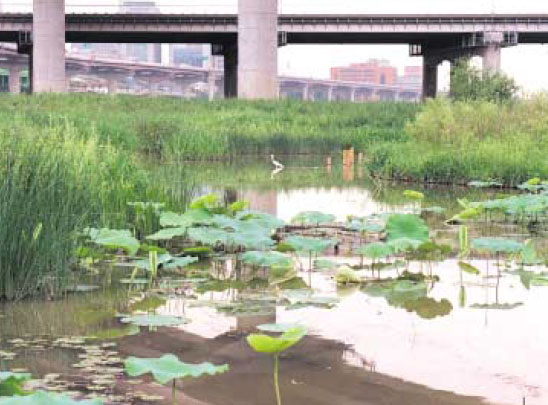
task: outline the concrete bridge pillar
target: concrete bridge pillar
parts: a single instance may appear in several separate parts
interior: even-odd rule
[[[278,99],[277,67],[278,61],[277,55],[278,51],[278,0],[238,0],[238,97],[245,99]]]
[[[438,69],[438,58],[432,57],[433,56],[423,55],[423,84],[422,99],[435,98],[437,93]]]
[[[33,54],[32,61],[33,65],[32,72],[33,92],[66,92],[65,69],[65,4],[64,0],[33,0]]]
[[[224,47],[224,94],[225,98],[234,98],[238,96],[238,48],[235,43],[234,45],[228,45]]]
[[[12,93],[17,94],[21,92],[21,76],[22,68],[18,66],[11,66],[9,69],[9,92]]]
[[[329,86],[327,89],[327,101],[331,102],[332,101],[333,101],[334,88],[333,86]]]
[[[356,88],[350,88],[350,101],[352,102],[356,102]]]
[[[302,96],[302,100],[307,101],[309,100],[309,85],[310,84],[306,83],[303,85]]]
[[[490,44],[484,48],[482,53],[483,61],[483,72],[493,74],[499,73],[501,68],[501,46],[494,44]]]

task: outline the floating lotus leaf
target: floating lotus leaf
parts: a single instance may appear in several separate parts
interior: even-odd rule
[[[450,301],[446,299],[442,299],[438,301],[432,298],[426,297],[419,297],[419,298],[404,301],[401,306],[409,312],[415,312],[419,316],[424,319],[432,319],[436,317],[440,317],[448,315],[452,311],[453,307]]]
[[[280,337],[273,337],[262,334],[249,334],[246,339],[249,345],[256,351],[262,353],[277,354],[288,349],[300,341],[307,333],[307,329],[301,326],[296,327],[286,330]]]
[[[373,242],[375,243],[370,243],[356,250],[355,253],[369,258],[375,260],[387,257],[393,253],[391,246],[385,243],[381,242]]]
[[[132,324],[138,326],[159,327],[170,326],[175,326],[180,325],[186,323],[185,319],[181,317],[176,317],[172,316],[151,314],[147,314],[145,315],[135,315],[121,318],[121,323],[127,323]]]
[[[185,235],[188,227],[175,227],[173,228],[166,228],[146,237],[145,239],[158,241],[159,240],[170,240],[176,237],[181,237]]]
[[[205,375],[213,375],[223,373],[229,370],[228,364],[220,365],[215,365],[208,362],[197,364],[192,364],[181,362],[174,354],[166,354],[159,358],[144,358],[130,357],[126,359],[124,363],[126,373],[130,376],[134,377],[149,373],[153,375],[154,379],[161,384],[165,384],[170,381],[190,377],[196,378]]]
[[[479,275],[480,273],[479,269],[476,268],[476,267],[465,262],[460,261],[459,260],[458,265],[461,270],[470,274]]]
[[[367,294],[374,297],[384,297],[390,305],[402,308],[407,301],[412,301],[426,296],[427,292],[427,287],[424,281],[413,281],[403,279],[405,280],[389,280],[385,281],[368,283],[361,288],[362,291]]]
[[[472,248],[479,250],[487,251],[493,253],[517,253],[521,251],[524,247],[523,243],[518,242],[514,240],[502,238],[482,238],[472,239],[471,244]]]
[[[470,308],[479,309],[485,309],[506,310],[511,310],[523,305],[523,303],[521,302],[517,302],[515,303],[503,303],[481,304],[474,304],[470,305]]]
[[[78,401],[73,399],[66,395],[51,393],[43,391],[37,391],[31,395],[23,396],[17,396],[2,398],[0,398],[0,405],[100,405],[104,402],[98,399],[84,400]]]
[[[360,283],[361,281],[360,276],[356,275],[354,270],[353,270],[347,266],[341,266],[337,271],[336,276],[335,274],[335,279],[338,284],[349,284]]]
[[[501,187],[503,183],[492,181],[470,181],[467,185],[470,187],[480,188],[495,187]]]
[[[410,199],[415,200],[420,200],[424,199],[424,194],[420,192],[412,190],[405,190],[403,193],[404,196]]]
[[[199,258],[190,256],[186,256],[178,257],[172,256],[168,253],[157,256],[156,264],[157,268],[162,267],[165,269],[172,269],[186,266],[199,260]],[[128,263],[135,267],[146,270],[150,270],[151,265],[150,260],[147,259],[143,260],[139,260]]]
[[[181,257],[174,257],[166,263],[164,263],[163,268],[166,269],[172,269],[181,268],[193,263],[197,262],[199,259],[198,257],[187,256],[183,256]]]
[[[528,265],[532,265],[541,264],[543,261],[538,255],[534,246],[532,240],[526,240],[524,245],[520,252],[521,260],[523,264]]]
[[[238,232],[229,234],[229,243],[235,246],[240,246],[246,249],[256,249],[258,250],[271,248],[276,242],[267,234],[263,231],[247,232]]]
[[[83,233],[90,237],[92,242],[98,245],[113,249],[124,249],[128,254],[132,255],[136,254],[140,246],[139,241],[133,236],[129,230],[117,230],[105,228],[100,229],[92,228],[86,228]]]
[[[300,327],[301,326],[297,324],[285,323],[276,323],[272,324],[262,324],[257,326],[257,329],[266,332],[279,333],[283,333],[289,330]]]
[[[297,236],[292,235],[286,238],[285,242],[295,249],[296,251],[307,252],[313,252],[318,253],[322,252],[328,248],[335,245],[337,241],[333,239],[320,239],[307,237]]]
[[[386,228],[387,238],[389,242],[397,239],[404,238],[422,241],[427,241],[429,237],[429,232],[428,227],[425,223],[419,216],[410,214],[393,214],[387,219]]]
[[[302,212],[296,215],[291,221],[293,223],[297,223],[305,225],[314,225],[327,224],[331,223],[335,221],[335,216],[333,215],[315,211],[305,211],[307,212]]]
[[[250,251],[249,251],[244,253],[241,257],[242,261],[246,263],[263,267],[280,266],[292,266],[293,262],[291,258],[281,253],[277,252]]]

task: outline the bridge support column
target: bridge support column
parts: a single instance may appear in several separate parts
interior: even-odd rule
[[[33,56],[32,60],[33,64],[32,74],[33,88],[34,92],[66,92],[65,69],[65,4],[64,0],[33,0]]]
[[[11,66],[9,69],[9,91],[10,93],[19,94],[21,91],[21,71],[22,71],[21,67],[17,66]]]
[[[356,102],[356,88],[351,88],[350,91],[350,101],[352,102]]]
[[[235,44],[230,46],[226,46],[224,49],[224,94],[225,98],[234,98],[238,96],[238,49]]]
[[[333,96],[334,90],[333,86],[329,86],[327,89],[327,101],[331,102],[333,100]]]
[[[278,0],[238,0],[238,97],[246,99],[278,99],[277,65],[278,61],[278,20]]]
[[[307,101],[309,100],[309,85],[310,84],[306,83],[303,85],[302,96],[302,100]]]
[[[422,99],[435,98],[437,93],[438,69],[438,59],[430,56],[424,55],[423,60],[423,84]]]
[[[495,44],[491,44],[484,48],[482,53],[483,61],[483,73],[495,74],[500,72],[501,64],[501,47]]]

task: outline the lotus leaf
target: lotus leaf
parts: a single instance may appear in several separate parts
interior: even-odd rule
[[[207,245],[214,245],[218,243],[227,243],[229,239],[229,233],[225,230],[207,227],[202,227],[198,228],[188,228],[188,235],[191,240]]]
[[[210,194],[198,198],[192,201],[190,205],[190,209],[198,209],[211,210],[220,207],[220,202],[218,196],[214,194]]]
[[[170,240],[176,237],[180,237],[185,235],[187,231],[187,227],[175,227],[173,228],[166,228],[146,237],[146,239],[151,240]]]
[[[0,397],[6,396],[21,395],[25,395],[29,394],[23,388],[23,383],[31,378],[31,374],[26,373],[0,372]]]
[[[423,220],[418,216],[410,214],[393,214],[388,219],[386,226],[387,238],[389,242],[401,238],[405,238],[422,241],[427,241],[429,236],[429,231],[427,226]]]
[[[493,253],[517,253],[521,251],[524,247],[523,243],[518,242],[514,240],[502,238],[482,238],[472,239],[471,244],[472,248],[479,250],[487,251]]]
[[[113,249],[124,249],[128,254],[132,255],[136,254],[140,246],[139,241],[135,238],[134,238],[129,230],[116,230],[105,228],[100,229],[92,228],[85,228],[84,233],[90,237],[91,241],[98,245]]]
[[[242,211],[237,214],[236,218],[237,218],[243,221],[252,221],[258,224],[264,228],[273,229],[271,230],[281,228],[286,224],[281,220],[269,214],[261,212],[253,211]]]
[[[147,314],[145,315],[137,315],[129,316],[121,318],[121,323],[127,323],[139,326],[159,327],[168,326],[173,326],[180,325],[186,323],[185,319],[181,317],[176,317],[172,316],[151,314]]]
[[[338,269],[336,274],[335,279],[338,284],[347,284],[360,283],[361,281],[360,277],[356,275],[354,270],[353,270],[347,266],[343,266]]]
[[[300,341],[307,333],[307,329],[301,326],[296,327],[286,330],[280,337],[273,337],[262,334],[251,334],[247,336],[247,343],[256,351],[262,353],[277,354],[288,349]]]
[[[293,223],[299,223],[305,225],[314,225],[327,224],[331,223],[335,221],[335,216],[333,215],[315,211],[305,211],[307,212],[302,212],[296,215],[291,221]]]
[[[403,193],[404,196],[413,200],[420,200],[424,199],[424,195],[423,193],[412,190],[405,190]]]
[[[313,252],[319,253],[336,244],[336,240],[330,239],[321,239],[313,238],[298,236],[290,236],[286,239],[286,243],[293,247],[296,251],[300,251]]]
[[[17,396],[2,398],[0,398],[0,405],[100,405],[104,402],[98,399],[84,400],[78,401],[73,399],[66,395],[55,394],[43,391],[37,391],[31,395],[25,396]]]
[[[460,261],[459,260],[458,265],[461,270],[470,274],[479,275],[480,273],[479,269],[476,268],[476,267],[465,262]]]
[[[166,354],[159,358],[143,358],[129,357],[124,361],[125,370],[128,375],[133,377],[142,375],[147,373],[151,373],[156,381],[161,384],[165,384],[172,380],[183,379],[189,377],[199,377],[206,374],[213,375],[223,373],[229,370],[228,364],[220,365],[215,365],[208,362],[197,364],[192,364],[181,362],[174,354]]]
[[[229,234],[229,243],[235,246],[240,246],[246,249],[266,249],[272,247],[275,243],[273,239],[268,235],[263,232],[238,232]]]
[[[424,319],[432,319],[436,317],[440,317],[448,315],[452,311],[453,307],[450,301],[446,299],[442,299],[438,301],[432,298],[426,297],[420,297],[416,299],[407,300],[402,303],[402,307],[409,312],[415,312],[419,316]]]
[[[406,252],[416,250],[424,243],[420,240],[412,239],[404,237],[389,241],[386,245],[395,253]]]
[[[262,324],[257,326],[257,329],[266,332],[279,333],[283,333],[291,329],[298,328],[301,326],[297,324],[281,323],[276,323],[274,324]]]

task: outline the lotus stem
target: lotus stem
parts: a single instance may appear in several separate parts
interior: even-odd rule
[[[177,380],[173,379],[172,384],[172,405],[176,405],[176,381]]]
[[[277,405],[281,405],[281,399],[279,387],[278,373],[279,371],[279,354],[275,354],[274,357],[274,372],[273,374],[275,391],[277,403]]]

